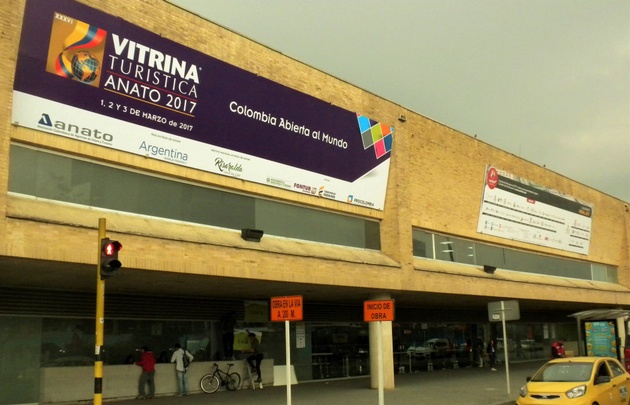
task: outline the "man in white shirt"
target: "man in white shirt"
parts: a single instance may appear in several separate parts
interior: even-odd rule
[[[187,370],[184,363],[184,356],[186,356],[190,363],[194,358],[190,352],[182,348],[180,344],[176,342],[175,346],[176,350],[174,351],[171,359],[171,363],[175,363],[178,382],[179,388],[179,392],[178,396],[184,396],[188,395]]]

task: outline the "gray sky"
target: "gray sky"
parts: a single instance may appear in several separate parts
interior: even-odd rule
[[[596,189],[630,203],[630,0],[620,0],[168,0],[173,3],[284,54],[469,135]],[[514,173],[526,178],[528,173]]]

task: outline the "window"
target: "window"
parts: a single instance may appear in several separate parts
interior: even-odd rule
[[[413,240],[413,254],[417,257],[475,265],[487,265],[522,272],[589,280],[617,283],[617,269],[611,266],[542,255],[500,247],[445,235],[436,234],[420,230],[414,229],[412,234]]]
[[[104,364],[129,364],[140,359],[138,349],[146,344],[153,352],[158,363],[170,363],[175,343],[179,342],[193,354],[197,360],[206,361],[211,359],[213,352],[209,337],[212,330],[212,321],[143,320],[114,320],[105,321],[104,333],[107,337],[103,348],[102,359]],[[49,367],[94,366],[94,340],[95,328],[93,319],[42,318],[41,366]]]
[[[238,230],[245,228],[263,229],[266,234],[353,247],[380,250],[380,225],[378,221],[366,220],[361,218],[281,203],[223,191],[89,162],[13,144],[11,148],[9,179],[9,191],[41,198],[120,211]]]
[[[597,375],[597,377],[610,377],[608,370],[605,363],[601,363],[598,368]]]
[[[607,361],[607,363],[613,375],[613,377],[616,377],[625,374],[625,370],[616,362],[612,361]]]

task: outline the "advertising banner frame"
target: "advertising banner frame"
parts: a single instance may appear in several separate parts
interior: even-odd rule
[[[499,237],[586,255],[589,251],[592,227],[593,205],[578,200],[571,196],[563,194],[558,191],[535,183],[490,165],[486,169],[477,228],[478,233],[491,235]]]
[[[150,158],[300,193],[379,210],[384,209],[394,128],[237,67],[101,11],[71,0],[44,2],[26,0],[25,10],[14,84],[12,122],[17,125]]]

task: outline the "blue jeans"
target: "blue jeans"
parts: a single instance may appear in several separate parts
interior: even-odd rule
[[[187,375],[186,371],[178,371],[177,369],[176,373],[178,381],[179,390],[179,394],[182,395],[188,395],[188,390]]]

